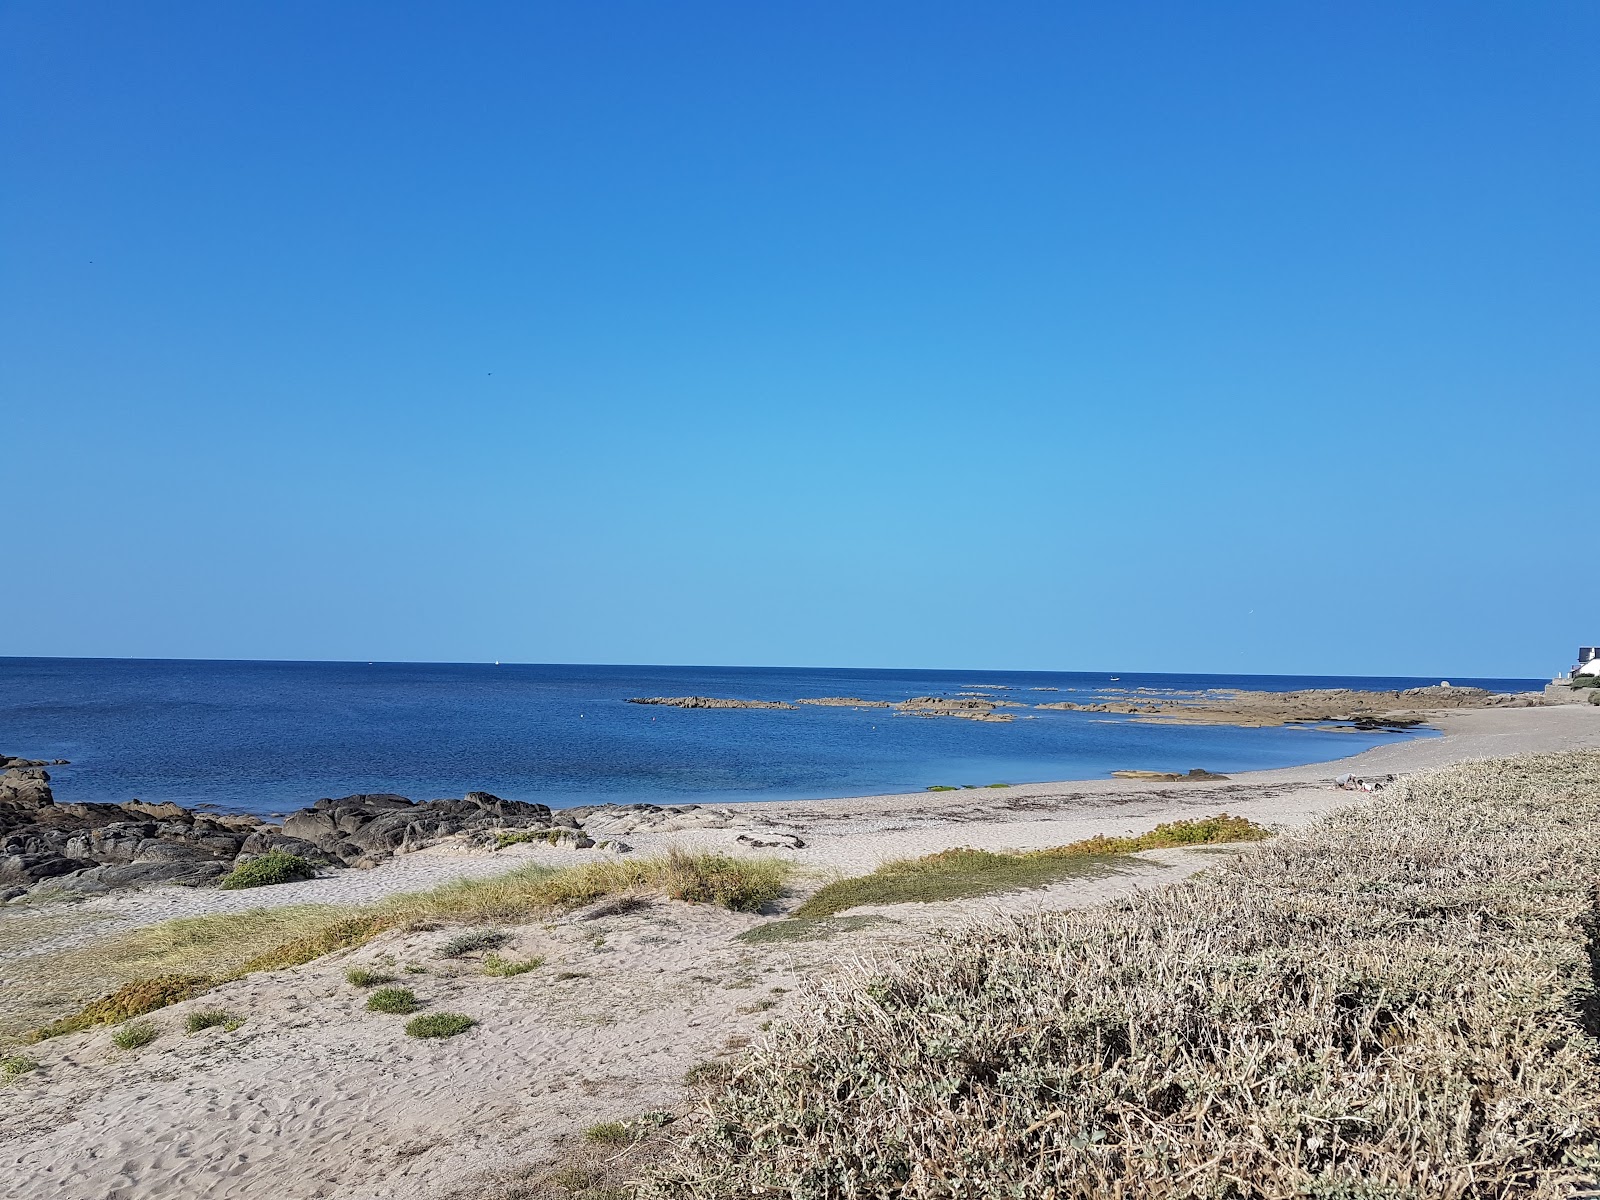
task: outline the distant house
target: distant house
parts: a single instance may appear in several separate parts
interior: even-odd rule
[[[1578,662],[1571,672],[1573,677],[1588,676],[1600,676],[1600,647],[1580,647],[1578,651]]]

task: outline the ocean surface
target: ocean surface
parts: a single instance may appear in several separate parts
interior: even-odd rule
[[[1329,760],[1408,735],[1286,728],[1152,726],[1105,714],[1042,712],[1007,724],[901,717],[883,709],[691,710],[626,704],[628,696],[695,695],[774,700],[837,695],[889,701],[994,688],[994,697],[1031,703],[1106,699],[1125,690],[1396,688],[1438,683],[1439,679],[1140,674],[832,669],[49,659],[0,658],[0,753],[72,762],[51,770],[58,801],[167,801],[263,814],[286,812],[325,796],[382,791],[428,800],[477,790],[558,806],[610,801],[672,803],[813,798],[916,791],[929,787],[1101,778],[1118,769],[1243,771]],[[1452,680],[1509,692],[1541,688],[1544,680]]]

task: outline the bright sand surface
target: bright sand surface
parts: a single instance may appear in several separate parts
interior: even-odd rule
[[[163,1035],[141,1050],[118,1051],[105,1028],[24,1048],[42,1066],[0,1087],[0,1174],[7,1197],[113,1200],[328,1197],[349,1200],[489,1195],[488,1176],[557,1159],[587,1125],[680,1105],[687,1068],[733,1052],[804,1001],[804,987],[836,969],[915,943],[936,929],[1005,912],[1084,905],[1181,879],[1215,861],[1215,851],[1160,851],[1138,856],[1126,869],[998,897],[852,910],[886,922],[821,941],[747,944],[733,937],[772,918],[662,900],[634,912],[585,920],[582,913],[517,928],[506,957],[544,956],[545,966],[514,978],[489,978],[436,954],[453,930],[391,935],[290,971],[255,974],[153,1015]],[[783,855],[803,869],[800,893],[833,874],[862,874],[884,861],[960,846],[1018,850],[1148,829],[1162,821],[1229,811],[1272,826],[1297,827],[1361,797],[1332,787],[1334,775],[1406,773],[1464,759],[1600,746],[1600,706],[1450,711],[1433,720],[1444,736],[1397,742],[1342,761],[1190,784],[1115,780],[808,802],[711,806],[686,815],[683,830],[624,835],[640,854],[672,846]],[[154,888],[63,906],[0,912],[0,998],[38,956],[172,917],[308,903],[359,903],[533,860],[566,866],[596,852],[519,846],[498,854],[434,848],[377,868],[251,892]],[[370,1012],[343,974],[352,965],[400,968],[409,963],[425,971],[399,976],[429,1008],[464,1013],[481,1022],[463,1035],[439,1042],[407,1038],[403,1018]],[[245,1020],[238,1029],[183,1033],[187,1014],[219,1008]],[[802,850],[749,850],[737,836],[798,834]]]

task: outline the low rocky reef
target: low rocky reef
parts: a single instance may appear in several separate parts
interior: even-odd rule
[[[1064,701],[1036,705],[1038,709],[1131,715],[1141,720],[1164,723],[1222,724],[1252,727],[1329,723],[1359,730],[1405,729],[1423,724],[1431,713],[1457,709],[1537,707],[1548,703],[1540,693],[1493,693],[1477,687],[1461,687],[1445,684],[1394,691],[1363,691],[1351,689],[1311,689],[1285,692],[1227,691],[1181,693],[1132,693],[1121,699],[1085,704]]]
[[[690,709],[769,709],[792,710],[798,705],[835,707],[892,709],[901,714],[924,717],[948,716],[980,721],[1005,722],[1015,718],[995,711],[998,707],[1027,707],[1018,703],[980,698],[970,694],[953,698],[929,696],[916,697],[897,703],[867,700],[851,697],[802,698],[793,702],[739,699],[698,696],[678,697],[629,697],[628,704],[659,705]]]
[[[792,710],[795,706],[785,702],[694,696],[679,697],[640,697],[628,698],[627,703],[643,705],[654,705],[693,709],[773,709]]]

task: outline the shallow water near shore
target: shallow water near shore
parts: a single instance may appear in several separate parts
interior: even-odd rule
[[[394,791],[418,799],[460,795],[472,789],[559,806],[611,801],[673,803],[820,798],[1007,783],[1100,778],[1119,769],[1245,771],[1331,760],[1410,735],[1314,729],[1144,724],[1110,714],[1034,711],[1031,705],[1063,699],[1086,703],[1136,690],[1355,688],[1391,689],[1439,683],[1439,679],[1208,675],[862,670],[759,668],[34,659],[0,658],[0,752],[72,763],[51,770],[58,802],[150,800],[267,814],[298,808],[322,796]],[[1008,724],[902,716],[885,709],[693,710],[627,704],[632,695],[707,695],[769,701],[839,695],[886,701],[965,692],[1023,705]],[[1537,690],[1544,681],[1455,679],[1451,682],[1506,691]]]

